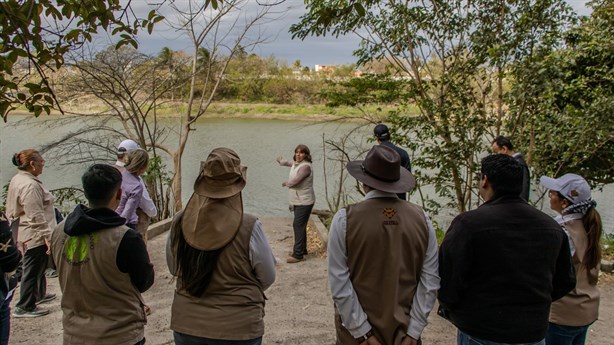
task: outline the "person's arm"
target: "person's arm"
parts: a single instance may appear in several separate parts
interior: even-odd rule
[[[275,263],[275,259],[265,234],[262,228],[262,223],[258,220],[255,221],[250,240],[250,249],[249,254],[251,265],[257,278],[261,283],[263,290],[268,289],[274,282],[276,278]]]
[[[418,286],[415,293],[410,314],[410,319],[407,334],[412,338],[416,340],[420,338],[422,332],[428,323],[427,319],[434,306],[440,284],[440,279],[438,273],[438,246],[436,236],[430,218],[425,214],[428,230],[428,244]]]
[[[299,184],[306,178],[311,174],[311,167],[308,165],[302,165],[298,170],[295,176],[282,184],[282,186],[291,188]]]
[[[455,217],[446,233],[439,250],[439,264],[440,288],[438,294],[438,299],[442,308],[448,311],[453,311],[455,307],[461,302],[465,292],[468,287],[468,279],[472,261],[472,253],[473,249],[471,244],[472,240],[470,233],[463,230],[462,215]]]
[[[346,211],[344,208],[337,212],[332,221],[329,236],[329,240],[327,249],[328,257],[328,269],[329,281],[332,297],[340,315],[344,325],[353,337],[358,338],[368,333],[372,328],[367,316],[360,304],[350,278],[348,263],[346,243],[346,228],[347,224]]]
[[[282,156],[280,156],[276,158],[276,160],[280,166],[282,166],[291,167],[293,163],[292,162],[292,161],[285,160]]]
[[[46,241],[50,241],[51,229],[49,223],[45,216],[44,205],[44,192],[40,186],[31,184],[24,189],[24,192],[21,196],[21,200],[23,205],[25,217],[27,219],[28,225],[32,230],[31,233],[38,237],[42,238]],[[24,223],[23,218],[20,223]]]
[[[142,186],[143,188],[142,196],[140,200],[138,208],[140,208],[148,217],[152,218],[156,216],[157,214],[157,209],[153,201],[150,196],[146,187],[144,184],[143,180],[139,178]]]
[[[131,282],[139,292],[145,292],[154,284],[154,271],[153,266],[150,260],[146,246],[141,236],[134,229],[129,229],[124,235],[119,245],[116,260],[116,265],[121,272],[129,274]]]
[[[566,235],[563,235],[561,241],[559,255],[558,254],[556,265],[552,283],[553,289],[551,294],[551,298],[553,302],[563,297],[576,287],[575,269],[572,261],[569,244]]]

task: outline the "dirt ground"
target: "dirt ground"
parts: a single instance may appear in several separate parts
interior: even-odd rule
[[[313,231],[309,232],[309,254],[306,261],[295,264],[286,264],[285,259],[293,244],[292,218],[274,218],[264,217],[262,221],[275,255],[278,259],[277,280],[266,293],[268,299],[266,307],[264,344],[300,344],[309,345],[334,344],[333,306],[327,284],[326,263],[323,246]],[[147,344],[172,344],[172,332],[169,328],[170,320],[170,307],[172,302],[174,286],[164,260],[164,249],[166,233],[150,241],[148,245],[151,257],[156,269],[156,281],[152,288],[143,295],[153,312],[148,318],[146,333]],[[46,344],[53,345],[62,343],[62,331],[60,302],[59,298],[45,306],[51,309],[51,314],[43,317],[31,319],[12,319],[11,339],[9,344]],[[600,280],[602,297],[600,311],[600,319],[590,329],[587,344],[595,345],[612,344],[614,337],[614,275],[604,275]],[[429,323],[423,334],[424,344],[455,344],[456,328],[432,312],[429,318]],[[57,279],[48,279],[48,291],[60,294]]]

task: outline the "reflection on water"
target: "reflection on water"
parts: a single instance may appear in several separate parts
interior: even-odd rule
[[[314,123],[295,121],[240,119],[205,119],[198,122],[195,131],[191,132],[183,161],[183,201],[187,202],[192,190],[192,186],[198,171],[200,163],[213,148],[224,146],[234,149],[240,156],[243,164],[248,167],[247,174],[248,183],[243,193],[244,202],[246,211],[261,216],[269,215],[290,216],[287,205],[287,190],[280,185],[288,177],[289,169],[278,165],[274,159],[281,155],[290,160],[296,144],[303,143],[310,147],[312,153],[315,177],[314,184],[317,199],[315,209],[328,209],[325,194],[323,174],[323,133],[327,139],[339,138],[357,125],[352,123]],[[12,154],[26,147],[39,147],[75,129],[70,126],[55,127],[50,129],[42,126],[22,125],[15,127],[11,125],[24,117],[10,116],[10,125],[2,124],[0,128],[1,141],[0,182],[4,186],[16,171],[11,162]],[[80,175],[88,165],[61,167],[51,162],[47,164],[41,178],[47,187],[52,189],[70,185],[80,185]],[[601,192],[594,193],[607,232],[612,234],[614,222],[614,209],[608,206],[614,202],[614,186],[610,185]],[[365,127],[355,132],[350,147],[355,152],[360,152],[373,145],[366,140],[371,137],[371,127]],[[453,210],[446,210],[434,217],[445,229],[453,217]],[[328,160],[327,164],[329,185],[338,179],[338,174],[332,170],[336,163]],[[170,132],[164,144],[174,148],[177,142],[176,135]],[[352,191],[354,180],[350,178],[346,185]],[[433,189],[425,188],[422,193],[434,195]],[[352,200],[360,200],[358,193],[352,192]],[[162,123],[171,124],[174,119],[163,119]],[[551,213],[546,202],[543,207],[546,212]],[[115,158],[109,156],[108,161],[113,162]],[[38,119],[34,123],[41,123],[43,119]],[[537,193],[532,192],[532,197],[537,197]]]

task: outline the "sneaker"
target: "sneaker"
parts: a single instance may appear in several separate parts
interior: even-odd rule
[[[39,301],[36,303],[40,304],[49,302],[57,298],[56,294],[50,293],[48,293]]]
[[[18,318],[33,318],[43,316],[49,314],[49,310],[37,306],[34,310],[30,311],[27,311],[19,307],[15,307],[13,311],[13,317]]]
[[[58,277],[58,273],[57,270],[51,268],[47,268],[45,272],[45,276],[48,278],[53,278]]]
[[[297,263],[304,260],[304,258],[297,258],[291,255],[289,256],[288,257],[286,261],[288,263]]]

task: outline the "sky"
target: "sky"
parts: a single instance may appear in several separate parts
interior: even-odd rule
[[[298,22],[300,17],[305,11],[304,0],[285,0],[278,7],[279,11],[285,13],[274,20],[268,22],[258,28],[268,38],[268,42],[259,45],[254,49],[247,52],[265,56],[273,55],[277,59],[286,61],[289,65],[299,59],[302,65],[312,68],[317,64],[324,65],[354,64],[356,60],[351,53],[358,47],[359,41],[358,37],[354,35],[349,35],[337,38],[329,35],[322,37],[309,37],[304,40],[292,39],[288,30],[291,25]],[[156,55],[164,47],[168,47],[176,51],[180,50],[191,51],[191,44],[188,38],[183,34],[174,29],[170,28],[166,22],[161,22],[156,25],[153,33],[149,35],[145,33],[139,35],[139,49],[146,54]],[[587,0],[566,0],[579,14],[586,15],[590,14],[590,9],[586,7]],[[145,1],[132,2],[138,12],[148,13],[149,6]],[[163,9],[163,14],[170,20],[175,21],[176,17],[169,11]],[[187,0],[175,0],[176,4]]]

